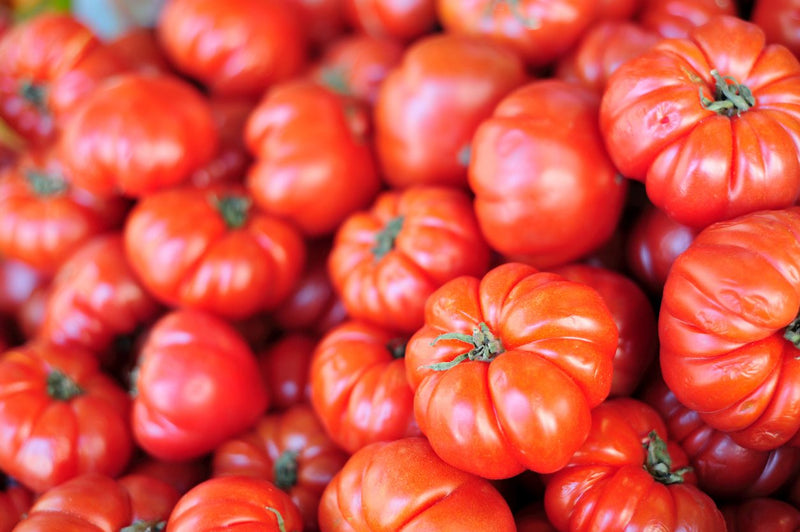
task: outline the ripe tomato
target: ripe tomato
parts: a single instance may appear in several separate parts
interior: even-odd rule
[[[301,19],[308,38],[314,45],[323,46],[332,41],[345,32],[346,28],[345,11],[345,0],[291,0],[299,10]],[[284,49],[279,51],[283,53]]]
[[[693,28],[701,26],[717,15],[737,15],[737,8],[735,0],[644,0],[642,8],[637,17],[642,26],[666,38],[686,38],[691,32]]]
[[[396,39],[402,41],[411,41],[433,30],[437,20],[435,6],[435,0],[407,0],[400,2],[393,0],[343,0],[347,19],[357,30],[370,36]]]
[[[12,530],[28,511],[34,499],[34,494],[24,487],[16,483],[4,475],[0,473],[0,532],[12,532]]]
[[[800,52],[800,7],[796,0],[755,0],[750,20],[761,28],[765,33],[768,42],[781,44],[787,47],[796,57]]]
[[[281,411],[294,405],[309,402],[311,390],[310,377],[310,369],[312,356],[317,343],[316,339],[308,335],[299,333],[289,333],[274,342],[266,349],[258,354],[258,359],[260,370],[270,396],[269,404],[271,408],[277,411]]]
[[[597,0],[596,13],[597,20],[622,20],[631,19],[639,10],[644,0]]]
[[[126,63],[133,71],[145,74],[166,75],[174,73],[162,49],[157,41],[156,34],[152,29],[143,27],[134,27],[106,43],[110,51]]]
[[[196,311],[175,311],[161,318],[150,331],[139,357],[132,422],[136,442],[150,455],[166,460],[183,460],[197,457],[211,451],[224,441],[251,426],[268,407],[268,395],[260,375],[255,356],[237,332],[226,322],[207,314]]]
[[[600,115],[601,128],[611,157],[624,176],[645,182],[648,196],[654,204],[680,223],[699,228],[757,210],[781,208],[794,204],[800,194],[800,63],[784,46],[766,45],[763,32],[756,26],[733,17],[721,16],[692,31],[688,39],[663,40],[648,52],[622,65],[610,79],[602,100]]]
[[[800,510],[783,501],[767,498],[755,498],[727,506],[722,509],[727,525],[727,532],[796,532],[800,527]]]
[[[406,372],[413,391],[415,419],[438,455],[451,465],[487,478],[507,478],[528,469],[544,474],[564,467],[590,431],[590,410],[608,397],[612,376],[612,360],[619,340],[613,317],[595,289],[519,263],[506,263],[491,270],[481,279],[465,276],[452,280],[431,295],[425,307],[425,325],[412,336],[406,349]]]
[[[544,507],[543,502],[538,502],[526,506],[515,514],[515,520],[517,528],[517,532],[557,532],[550,522],[546,514]]]
[[[180,494],[186,493],[193,487],[210,477],[210,460],[208,456],[204,456],[199,459],[176,461],[166,461],[157,459],[142,452],[129,469],[127,475],[130,476],[139,475],[158,479],[171,486]]]
[[[401,530],[435,530],[439,532],[510,532],[516,530],[511,512],[505,500],[488,481],[450,466],[438,457],[424,438],[418,437],[371,444],[354,454],[326,488],[319,509],[319,523],[321,532],[391,532]]]
[[[381,87],[375,109],[376,146],[385,179],[393,187],[400,188],[412,185],[452,185],[466,188],[470,146],[474,132],[482,121],[490,116],[497,103],[513,89],[521,85],[527,78],[522,60],[517,54],[502,45],[482,38],[448,34],[437,34],[418,40],[408,48],[399,66],[390,73]]]
[[[695,411],[712,427],[730,434],[739,445],[758,450],[776,449],[792,439],[800,429],[800,360],[797,349],[797,317],[800,306],[800,278],[795,267],[800,263],[800,207],[778,211],[763,211],[712,225],[701,232],[685,252],[675,260],[666,282],[659,315],[660,361],[665,382],[683,404]]]

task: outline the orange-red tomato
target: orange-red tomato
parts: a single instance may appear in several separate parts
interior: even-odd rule
[[[644,27],[657,33],[666,38],[686,38],[693,28],[701,26],[717,15],[737,15],[737,6],[735,0],[644,0],[637,18]]]
[[[344,0],[346,18],[357,30],[371,36],[389,38],[405,41],[410,41],[419,37],[432,30],[437,20],[435,6],[435,0],[405,0],[401,1],[393,0]]]

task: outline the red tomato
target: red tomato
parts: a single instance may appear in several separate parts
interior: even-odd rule
[[[796,56],[800,54],[800,4],[795,0],[755,0],[750,20],[762,28],[766,35],[768,42],[781,44],[787,47]]]
[[[273,343],[265,350],[258,354],[258,359],[260,370],[270,396],[269,404],[272,409],[280,411],[297,404],[309,402],[311,389],[310,378],[310,369],[312,356],[317,343],[313,337],[299,333],[289,333]]]
[[[149,477],[156,478],[173,487],[178,493],[183,494],[193,487],[210,477],[210,461],[207,456],[194,460],[168,461],[160,460],[142,453],[139,458],[128,471],[127,476],[139,475]]]
[[[7,351],[0,356],[0,468],[29,488],[40,493],[82,473],[93,472],[114,475],[120,474],[127,464],[133,449],[130,427],[130,398],[111,378],[100,372],[98,359],[89,351],[64,349],[40,343],[29,343],[24,346]]]
[[[179,500],[172,513],[167,524],[167,529],[171,532],[209,532],[234,528],[242,532],[299,532],[303,531],[302,520],[299,511],[288,495],[266,480],[246,477],[221,477],[208,480],[193,488]]]
[[[324,489],[347,460],[348,455],[329,438],[309,405],[297,404],[282,412],[263,416],[251,431],[223,443],[215,449],[213,457],[213,476],[242,476],[258,478],[269,481],[288,494],[300,511],[306,532],[317,531],[317,511]]]
[[[701,232],[673,265],[666,282],[659,316],[660,360],[665,382],[684,405],[700,413],[704,421],[714,428],[731,434],[738,445],[759,450],[776,449],[793,438],[800,429],[800,358],[797,354],[797,317],[800,306],[800,279],[795,266],[800,263],[800,207],[778,211],[763,211],[712,225]]]
[[[377,324],[391,330],[411,333],[422,325],[425,301],[434,290],[449,280],[462,275],[482,275],[489,266],[489,249],[481,235],[468,195],[459,189],[433,186],[416,186],[402,191],[392,190],[382,193],[369,210],[351,215],[338,229],[328,261],[328,269],[333,284],[350,316]]]
[[[640,10],[643,0],[597,0],[596,13],[597,20],[623,20],[630,19]]]
[[[787,207],[795,203],[800,193],[800,62],[783,46],[765,44],[764,34],[757,26],[733,17],[721,16],[693,31],[687,39],[663,40],[648,52],[622,65],[610,79],[603,97],[600,113],[601,128],[611,157],[624,176],[645,182],[649,199],[677,222],[699,228],[757,210]]]
[[[607,155],[597,124],[599,98],[593,91],[564,81],[550,79],[533,82],[511,93],[496,107],[493,116],[482,123],[473,139],[472,157],[469,168],[469,184],[475,195],[475,209],[483,234],[494,249],[507,256],[530,263],[539,268],[547,268],[575,260],[597,248],[611,237],[621,214],[628,183],[620,177]]]
[[[503,45],[479,38],[452,34],[437,34],[416,41],[406,52],[400,65],[389,74],[381,87],[375,109],[376,146],[385,179],[393,187],[400,188],[412,185],[448,185],[466,187],[470,145],[474,132],[482,121],[490,116],[496,104],[512,90],[525,82],[527,78],[521,58]]]
[[[544,502],[548,517],[559,532],[580,532],[594,530],[609,532],[642,530],[725,532],[724,518],[711,498],[694,486],[691,472],[685,470],[686,460],[679,447],[669,440],[663,421],[654,410],[645,404],[630,398],[619,398],[605,402],[592,411],[592,428],[587,440],[571,459],[568,465],[548,479]]]
[[[174,73],[165,56],[157,40],[156,34],[152,29],[143,27],[134,27],[108,42],[107,46],[111,52],[127,63],[132,70],[143,74],[166,75]]]
[[[345,0],[290,0],[296,5],[300,12],[300,16],[308,38],[316,45],[325,45],[344,33],[346,29],[345,12],[344,8]]]
[[[344,0],[346,18],[356,29],[371,36],[389,38],[405,41],[411,41],[433,30],[437,20],[435,6],[435,0],[407,0],[399,2],[395,0]]]
[[[653,31],[666,38],[686,38],[691,32],[693,28],[701,26],[717,15],[737,15],[737,7],[735,1],[731,0],[644,0],[642,9],[637,18],[644,27]]]
[[[8,478],[4,475],[0,473],[0,532],[12,532],[12,530],[28,511],[33,501],[34,497],[32,492]]]
[[[319,510],[319,523],[321,532],[392,532],[400,530],[435,530],[439,532],[511,532],[516,530],[511,512],[505,500],[488,481],[455,468],[439,459],[425,439],[419,437],[369,445],[353,455],[324,491]]]
[[[157,26],[158,36],[167,55],[179,70],[197,79],[217,94],[231,96],[260,97],[270,84],[290,78],[299,73],[306,60],[306,35],[295,1],[278,0],[169,0],[161,11]]]
[[[218,136],[208,101],[192,87],[178,78],[137,74],[128,74],[109,81],[96,90],[84,101],[64,128],[60,143],[60,154],[64,164],[67,179],[75,185],[95,194],[106,197],[121,194],[138,197],[187,181],[192,172],[209,162],[218,150]]]
[[[254,209],[250,198],[241,188],[234,185],[220,185],[213,188],[202,189],[191,187],[169,189],[141,199],[128,218],[124,233],[126,253],[131,266],[146,288],[160,300],[170,305],[207,311],[229,318],[244,318],[259,311],[276,307],[291,292],[301,273],[305,259],[305,245],[301,236],[290,224]]]
[[[590,425],[590,410],[608,397],[612,376],[612,361],[618,342],[618,332],[612,316],[599,294],[593,288],[517,263],[506,263],[491,270],[481,279],[465,276],[450,281],[430,296],[425,307],[425,325],[410,338],[406,353],[406,372],[413,391],[415,419],[439,456],[455,467],[489,478],[507,478],[528,469],[545,474],[561,469],[588,436]]]
[[[379,190],[381,183],[372,149],[370,135],[370,113],[366,105],[340,95],[313,82],[302,79],[277,85],[265,97],[250,116],[245,133],[247,145],[257,159],[247,174],[247,185],[257,205],[268,212],[292,220],[307,236],[331,235],[348,215],[367,206]]]
[[[730,505],[722,509],[727,525],[727,532],[795,532],[800,529],[800,510],[783,501],[766,498],[758,498],[744,501],[738,504]]]
[[[546,514],[543,503],[539,502],[527,506],[515,514],[515,520],[517,528],[517,532],[557,532],[549,520]]]
[[[20,308],[28,299],[36,288],[46,283],[46,277],[30,266],[22,262],[3,257],[0,261],[0,313],[13,315],[17,313]]]
[[[310,367],[311,402],[326,431],[339,446],[352,453],[371,443],[421,435],[413,415],[413,392],[409,386],[405,372],[405,338],[399,338],[387,330],[363,322],[349,321],[334,328],[324,336],[315,349]]]
[[[210,315],[196,311],[175,311],[160,319],[150,331],[139,357],[132,421],[134,435],[137,443],[152,456],[166,460],[181,460],[194,458],[211,451],[224,441],[251,426],[268,407],[268,395],[258,369],[256,358],[239,334],[227,323]]]

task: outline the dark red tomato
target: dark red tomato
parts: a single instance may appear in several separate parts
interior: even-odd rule
[[[448,465],[439,458],[424,438],[416,437],[369,445],[353,455],[324,491],[319,510],[319,524],[321,532],[388,532],[401,531],[474,532],[511,532],[516,530],[513,517],[507,503],[496,489],[486,480]]]
[[[246,143],[257,159],[247,174],[247,185],[256,203],[267,212],[289,219],[309,236],[331,235],[348,215],[369,205],[381,186],[371,140],[371,116],[367,105],[343,96],[311,81],[301,79],[278,85],[269,91],[250,116],[245,133]]]
[[[28,511],[34,499],[34,494],[26,488],[20,485],[11,479],[0,473],[0,532],[12,532],[12,530]]]
[[[800,510],[784,501],[767,498],[757,498],[744,501],[740,503],[727,506],[722,509],[727,525],[727,532],[797,532],[800,528]]]
[[[167,482],[154,476],[138,473],[129,473],[117,480],[118,484],[126,491],[130,499],[131,507],[131,514],[129,522],[134,528],[129,532],[151,532],[145,527],[150,526],[155,527],[164,522],[181,496],[180,492],[173,486]],[[122,532],[128,532],[124,528]],[[154,532],[159,529],[155,528]]]
[[[698,486],[711,496],[718,498],[740,498],[763,497],[775,492],[800,472],[800,448],[786,446],[770,451],[758,451],[741,447],[727,434],[713,429],[702,420],[699,414],[681,405],[674,394],[661,379],[657,378],[647,386],[642,395],[642,399],[653,407],[663,416],[672,440],[678,443],[687,455],[698,481]]]
[[[483,234],[492,248],[507,256],[543,269],[576,260],[599,247],[612,236],[621,214],[627,190],[627,181],[620,176],[608,156],[597,124],[599,97],[594,91],[562,80],[549,79],[532,82],[511,93],[495,108],[493,116],[482,123],[475,134],[469,170],[469,184],[475,195],[475,211]]]
[[[328,332],[318,344],[313,355],[310,372],[311,402],[326,431],[339,446],[352,453],[373,442],[397,440],[401,438],[421,435],[413,415],[413,393],[407,381],[404,359],[406,338],[398,337],[391,332],[363,322],[348,321]]]
[[[521,54],[529,65],[539,67],[552,63],[573,46],[595,18],[597,6],[594,0],[436,0],[440,22],[449,33],[488,37],[507,45]]]
[[[59,148],[67,179],[75,185],[98,195],[106,197],[121,194],[138,197],[176,185],[187,180],[193,172],[211,161],[218,149],[218,135],[208,100],[189,84],[175,77],[135,74],[128,74],[108,81],[85,99],[65,126]]]
[[[288,333],[273,343],[258,355],[259,366],[270,396],[269,404],[272,409],[280,411],[297,404],[308,402],[310,398],[311,387],[310,382],[310,369],[312,356],[317,343],[316,338],[300,333]]]
[[[46,283],[46,277],[34,268],[23,262],[3,257],[0,261],[0,313],[11,315],[16,314],[20,308],[28,299],[36,288]]]
[[[755,0],[750,20],[762,28],[769,42],[782,44],[791,50],[795,56],[800,55],[800,4],[795,0]]]
[[[624,20],[631,19],[639,10],[644,0],[598,0],[596,3],[596,18],[599,20]]]
[[[65,178],[61,161],[52,150],[27,152],[14,167],[0,175],[0,252],[3,256],[25,262],[45,276],[51,276],[71,254],[92,237],[115,227],[122,222],[127,204],[119,198],[103,199],[70,184]]]
[[[245,318],[262,310],[274,308],[290,293],[300,276],[305,260],[305,244],[299,232],[290,224],[253,208],[251,199],[239,186],[222,184],[212,188],[183,187],[166,190],[141,199],[128,218],[124,232],[126,253],[131,266],[145,287],[160,300],[170,305],[207,311],[229,318]]]
[[[499,101],[511,91],[525,82],[527,78],[522,60],[516,53],[502,45],[482,38],[450,34],[437,34],[418,40],[408,48],[400,65],[389,74],[381,87],[375,109],[376,146],[385,179],[392,187],[401,188],[413,185],[448,185],[466,188],[471,141],[475,131],[483,120],[489,117]]]
[[[637,17],[642,26],[667,38],[686,38],[693,28],[703,25],[716,15],[737,15],[737,8],[735,0],[644,0],[642,8]]]
[[[84,99],[105,79],[126,71],[128,66],[106,47],[83,25],[67,14],[44,13],[17,25],[4,34],[0,43],[0,116],[17,132],[31,142],[41,145],[51,142],[79,103]]]
[[[656,33],[643,28],[638,24],[625,20],[609,20],[596,23],[586,31],[574,48],[556,63],[555,77],[577,83],[602,93],[609,77],[621,64],[643,53],[656,43],[660,38]]]
[[[290,0],[290,3],[294,3],[299,10],[302,23],[305,29],[307,38],[314,44],[320,46],[326,45],[345,32],[346,28],[345,12],[344,8],[345,0]]]
[[[152,29],[143,27],[135,27],[116,37],[106,44],[110,51],[126,63],[132,71],[147,74],[172,74],[174,71],[167,60],[157,40],[156,34]]]
[[[381,85],[388,74],[400,61],[403,55],[403,46],[397,41],[360,34],[350,34],[337,39],[326,46],[321,57],[311,68],[309,74],[313,80],[340,94],[373,104],[375,103]]]
[[[515,520],[517,528],[517,532],[557,532],[555,528],[550,522],[546,514],[544,507],[543,502],[538,502],[526,506],[515,514]]]
[[[635,277],[654,294],[661,294],[670,269],[676,258],[687,249],[698,232],[698,230],[673,220],[661,210],[649,204],[634,220],[626,240],[625,251],[627,265]]]
[[[281,0],[169,0],[161,12],[157,28],[159,39],[169,58],[179,70],[197,79],[214,92],[221,95],[259,98],[271,84],[293,77],[300,72],[306,61],[306,36],[297,2]]]
[[[595,289],[601,296],[611,312],[619,332],[619,339],[613,362],[613,375],[610,396],[630,396],[638,386],[644,374],[654,360],[658,349],[658,334],[655,313],[645,293],[632,281],[620,273],[602,268],[579,264],[572,264],[553,269],[552,272],[569,280],[585,284]]]
[[[130,398],[111,378],[100,372],[98,358],[89,351],[73,350],[32,342],[0,354],[0,468],[29,488],[40,493],[82,473],[93,472],[115,475],[121,473],[127,464],[133,449],[130,426]]]
[[[399,2],[395,0],[343,0],[347,19],[357,30],[370,36],[396,39],[400,41],[412,41],[433,30],[437,20],[435,6],[436,0],[407,0]]]
[[[215,532],[225,530],[234,530],[242,532],[300,532],[304,529],[300,512],[287,494],[268,481],[249,477],[219,477],[205,481],[186,493],[178,502],[169,518],[166,529],[172,532]]]
[[[258,478],[269,481],[288,494],[299,510],[307,532],[317,531],[317,511],[322,494],[326,486],[347,461],[348,455],[331,440],[309,405],[297,404],[282,412],[264,416],[258,421],[253,429],[221,444],[214,450],[212,476],[244,476]]]
[[[225,321],[197,311],[175,311],[161,318],[150,331],[139,356],[132,423],[136,442],[152,456],[166,460],[182,460],[195,458],[211,451],[224,441],[250,427],[268,408],[268,395],[259,371],[256,358],[239,334]]]
[[[168,461],[160,460],[142,453],[127,472],[127,476],[139,475],[156,478],[173,487],[178,493],[182,494],[206,479],[210,477],[210,461],[205,456],[199,459],[176,461]]]
[[[145,290],[129,266],[124,250],[122,235],[118,233],[110,233],[93,239],[84,244],[61,266],[51,284],[45,310],[44,320],[39,331],[40,338],[57,345],[74,348],[82,348],[99,354],[108,350],[117,336],[130,334],[156,317],[161,308],[152,296]]]

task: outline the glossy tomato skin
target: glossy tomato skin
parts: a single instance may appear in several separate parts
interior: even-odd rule
[[[375,109],[376,146],[385,179],[392,187],[401,188],[413,185],[443,185],[465,187],[471,138],[479,124],[490,116],[496,104],[512,90],[524,83],[527,78],[522,60],[516,53],[500,44],[481,38],[462,35],[438,34],[419,39],[407,49],[399,66],[390,73],[381,87]]]
[[[306,31],[307,38],[318,47],[323,47],[347,31],[345,12],[345,0],[291,0],[299,10],[301,19]]]
[[[754,4],[750,20],[762,28],[766,35],[768,42],[782,44],[792,51],[796,56],[800,53],[800,19],[797,2],[793,0],[757,0]]]
[[[547,268],[575,260],[599,247],[611,237],[621,214],[627,189],[627,182],[619,176],[607,154],[597,126],[599,96],[589,89],[560,80],[533,81],[507,95],[495,109],[492,116],[481,124],[473,139],[472,157],[469,167],[469,185],[475,195],[474,207],[483,233],[492,248],[511,258],[529,263],[539,268]]]
[[[795,270],[800,258],[800,207],[784,210],[759,212],[715,224],[702,231],[673,265],[665,284],[659,317],[660,363],[665,382],[683,404],[695,411],[713,428],[730,433],[738,445],[759,450],[776,449],[792,439],[800,428],[800,362],[795,345],[784,338],[785,328],[796,319],[800,305],[800,278]]]
[[[31,491],[15,482],[0,474],[0,532],[11,532],[12,530],[28,511],[34,499],[34,495]]]
[[[229,318],[244,318],[277,306],[290,292],[301,274],[305,258],[305,244],[299,232],[288,223],[259,211],[242,187],[224,184],[211,188],[179,187],[148,196],[140,201],[128,217],[124,231],[126,254],[132,268],[147,289],[161,301],[169,305],[207,311]]]
[[[306,38],[297,4],[283,0],[233,0],[221,3],[216,0],[169,0],[161,11],[157,26],[160,42],[172,63],[181,71],[198,80],[216,94],[257,98],[273,83],[287,79],[299,73],[306,60]]]
[[[0,468],[34,491],[40,493],[82,473],[93,472],[115,475],[120,474],[127,464],[133,449],[130,426],[130,398],[111,378],[100,372],[98,359],[89,351],[64,349],[39,342],[29,342],[23,346],[7,351],[0,356]]]
[[[151,28],[135,27],[127,31],[108,42],[107,46],[111,52],[128,64],[132,71],[147,74],[161,74],[166,75],[174,73],[157,39],[155,32]]]
[[[167,529],[171,532],[208,532],[226,529],[234,522],[238,530],[249,532],[302,532],[303,528],[302,519],[299,511],[288,495],[266,480],[247,477],[228,477],[212,478],[194,487],[179,500],[167,522]],[[282,519],[284,527],[280,529],[278,515]]]
[[[737,16],[737,3],[733,0],[645,0],[637,17],[642,26],[657,33],[661,36],[667,38],[686,38],[694,28],[701,26],[714,17],[720,15]]]
[[[306,234],[312,236],[331,235],[350,213],[368,206],[380,188],[381,183],[372,147],[370,114],[366,105],[338,94],[310,81],[301,79],[281,84],[269,91],[250,116],[245,131],[246,143],[257,160],[247,173],[247,185],[256,203],[267,212],[289,219]]]
[[[800,99],[800,63],[784,46],[766,45],[763,32],[755,25],[730,16],[721,16],[692,31],[688,39],[663,40],[648,52],[621,66],[610,79],[601,103],[600,124],[610,156],[624,176],[645,182],[649,199],[676,221],[696,228],[758,210],[783,208],[794,204],[800,194],[800,165],[798,161],[800,130],[797,103]],[[729,117],[723,109],[719,113],[711,109],[716,90],[712,70],[747,87],[752,93],[754,105],[740,101],[741,107]]]
[[[138,74],[129,74],[109,80],[85,99],[65,126],[59,142],[59,150],[68,180],[77,186],[102,197],[121,195],[139,197],[185,182],[194,171],[209,162],[217,152],[219,139],[208,100],[190,85],[176,77]]]
[[[651,472],[646,444],[652,430],[662,441],[671,459],[671,463],[661,462],[669,472],[676,472],[686,465],[686,458],[675,444],[667,439],[667,433],[663,421],[654,409],[639,401],[628,398],[617,398],[603,403],[592,411],[592,429],[585,443],[575,454],[566,467],[548,478],[544,501],[547,514],[555,528],[560,532],[646,530],[722,532],[726,530],[723,517],[712,499],[696,487],[690,471],[683,474],[683,481],[676,480],[672,483],[661,483]]]
[[[132,422],[136,442],[151,455],[164,460],[182,460],[195,458],[211,451],[220,443],[251,426],[268,407],[268,395],[258,369],[256,358],[239,334],[226,322],[203,312],[183,310],[171,312],[159,320],[150,331],[139,357]]]
[[[310,399],[311,388],[310,381],[310,369],[312,356],[317,343],[316,338],[304,333],[287,333],[258,354],[258,359],[260,370],[270,396],[270,408],[281,411],[297,404],[308,403]]]
[[[288,494],[301,513],[305,532],[317,531],[317,511],[322,494],[327,485],[347,461],[348,455],[329,438],[310,406],[305,403],[289,407],[286,411],[266,415],[260,419],[252,430],[225,442],[214,450],[212,476],[246,476],[270,481]]]
[[[325,490],[319,509],[319,523],[321,532],[345,531],[350,532],[387,532],[399,530],[435,530],[443,532],[472,532],[485,531],[508,532],[516,530],[512,514],[506,502],[493,486],[486,480],[454,468],[438,458],[424,438],[417,437],[372,444],[354,454]]]
[[[412,41],[433,30],[436,20],[435,0],[408,0],[400,3],[394,0],[344,0],[345,14],[349,23],[359,31],[371,36],[395,39],[401,41]]]
[[[488,272],[482,279],[465,275],[447,283],[430,296],[425,307],[425,325],[410,338],[406,352],[406,373],[414,393],[414,411],[417,422],[439,456],[452,465],[487,478],[508,478],[527,469],[548,474],[563,467],[589,434],[590,410],[609,396],[613,367],[612,362],[618,341],[618,330],[606,305],[595,289],[519,263],[505,263]],[[432,365],[446,363],[468,353],[478,355],[483,351],[483,356],[463,359],[452,367],[437,368]],[[472,336],[471,344],[459,338],[440,337],[454,332]]]
[[[379,196],[369,210],[353,214],[338,228],[328,260],[328,269],[333,285],[351,317],[371,322],[392,330],[411,333],[422,325],[425,299],[439,286],[460,275],[481,275],[489,268],[489,249],[480,231],[468,195],[460,189],[440,186],[417,186],[402,190],[389,190]]]
[[[796,532],[800,527],[800,510],[786,502],[775,499],[765,498],[756,498],[727,506],[722,509],[727,525],[727,532]]]
[[[656,317],[653,308],[644,292],[631,280],[622,274],[603,268],[580,264],[571,264],[552,269],[553,272],[571,281],[585,284],[595,289],[601,296],[612,314],[619,333],[619,339],[613,362],[613,373],[610,396],[629,396],[635,391],[647,369],[655,359],[658,349],[658,337]]]

